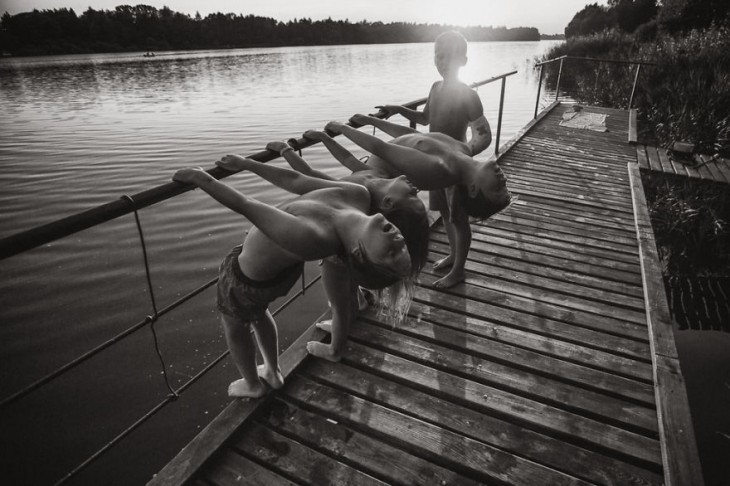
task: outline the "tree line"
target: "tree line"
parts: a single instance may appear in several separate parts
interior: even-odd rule
[[[565,29],[566,38],[589,35],[613,29],[626,33],[637,33],[640,38],[647,40],[655,38],[658,32],[676,34],[695,29],[702,29],[714,26],[730,25],[730,1],[725,0],[648,0],[609,0],[605,7],[596,3],[587,5],[576,14]]]
[[[445,25],[407,23],[401,22],[388,23],[363,21],[355,22],[328,19],[315,21],[305,18],[284,22],[271,18],[249,15],[214,13],[202,18],[198,12],[194,17],[174,11],[167,7],[160,9],[145,5],[121,5],[112,10],[96,10],[90,7],[80,15],[67,8],[27,12],[11,15],[6,12],[0,19],[0,49],[4,55],[35,55],[103,52],[207,49],[273,46],[394,43],[432,42],[439,33],[456,27]],[[478,27],[457,28],[471,41],[540,41],[540,34],[537,28]]]

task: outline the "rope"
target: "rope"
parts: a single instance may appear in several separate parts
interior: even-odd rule
[[[149,323],[153,339],[155,350],[160,362],[163,376],[166,386],[170,392],[170,396],[177,400],[178,395],[171,385],[166,370],[166,365],[160,349],[157,334],[154,325],[158,319],[159,315],[154,294],[145,240],[138,212],[137,206],[133,198],[128,195],[124,195],[120,198],[129,202],[133,209],[142,248],[145,271],[149,292],[150,299],[154,315],[146,317],[145,321]]]

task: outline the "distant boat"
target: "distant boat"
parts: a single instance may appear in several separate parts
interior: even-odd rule
[[[142,56],[145,57],[155,57],[155,56],[154,52],[147,52]]]

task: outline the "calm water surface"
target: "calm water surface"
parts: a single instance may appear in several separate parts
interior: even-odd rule
[[[357,112],[371,112],[376,104],[405,102],[425,96],[438,75],[432,63],[432,44],[252,49],[224,51],[162,53],[154,58],[142,58],[141,53],[9,59],[0,59],[0,238],[166,182],[178,167],[196,165],[208,167],[225,153],[251,154],[260,151],[269,140],[285,139]],[[0,262],[0,379],[4,398],[152,313],[133,216],[127,216]],[[2,475],[28,485],[55,481],[167,396],[150,329],[143,329],[39,391],[2,411]],[[141,211],[156,299],[160,308],[215,276],[220,258],[245,234],[246,222],[196,191]],[[228,401],[224,389],[236,374],[227,359],[174,403],[77,477],[80,484],[135,484],[144,482],[215,416]],[[226,349],[214,309],[214,294],[210,288],[186,306],[163,317],[155,326],[172,386],[180,386]],[[530,43],[472,43],[462,80],[472,82],[515,69],[520,72],[507,81],[502,144],[532,118],[536,87],[530,61],[548,49],[550,42]],[[321,290],[315,286],[307,296],[307,304],[280,316],[281,346],[286,347],[326,306]],[[250,175],[240,173],[228,182],[248,194],[274,204],[289,195]],[[496,131],[499,82],[478,89],[488,118]],[[318,147],[303,154],[317,167],[339,176],[347,173]]]

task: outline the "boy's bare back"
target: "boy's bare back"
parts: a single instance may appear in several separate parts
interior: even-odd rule
[[[429,126],[429,131],[444,133],[459,141],[465,142],[467,129],[470,122],[477,120],[483,116],[483,108],[479,97],[475,91],[462,82],[451,82],[437,81],[432,87],[428,98]]]

